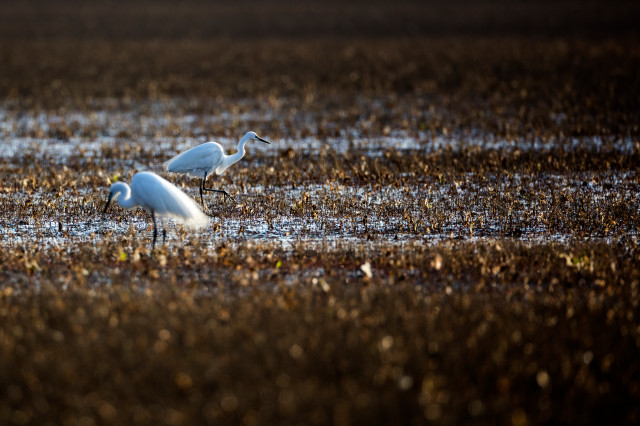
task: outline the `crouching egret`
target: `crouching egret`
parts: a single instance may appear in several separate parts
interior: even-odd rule
[[[257,140],[269,144],[270,142],[260,137],[254,132],[250,131],[244,135],[238,144],[237,151],[234,155],[226,155],[223,148],[219,143],[211,141],[192,148],[183,152],[169,160],[163,163],[164,169],[170,172],[181,174],[186,174],[192,177],[201,178],[200,187],[199,187],[201,202],[204,209],[203,195],[203,191],[217,192],[233,198],[224,190],[210,188],[206,188],[205,184],[207,176],[213,173],[220,175],[229,167],[240,160],[245,154],[245,144],[252,140]]]
[[[122,207],[129,209],[139,206],[147,210],[151,215],[154,226],[152,248],[154,248],[157,236],[156,216],[173,218],[193,228],[199,228],[207,224],[208,220],[207,216],[203,214],[195,202],[178,188],[163,178],[151,172],[139,172],[133,176],[130,186],[123,182],[117,182],[111,185],[108,199],[102,214],[105,214],[112,200],[116,199]],[[163,242],[167,232],[163,228]]]

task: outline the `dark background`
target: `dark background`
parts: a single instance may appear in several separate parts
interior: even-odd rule
[[[0,3],[0,35],[1,39],[60,37],[125,39],[160,38],[201,38],[227,36],[249,38],[350,36],[377,37],[405,35],[514,35],[603,37],[637,35],[640,18],[640,2],[627,0],[607,1],[588,0],[550,1],[469,0],[437,1],[385,1],[381,0],[365,1],[354,0],[300,1],[283,0],[267,1],[244,0],[234,1],[137,1],[131,2],[109,1],[37,1],[5,2]]]
[[[260,116],[273,109],[272,99],[279,99],[281,112],[299,111],[289,126],[272,119],[267,130],[273,136],[331,135],[364,117],[375,117],[372,137],[406,122],[403,128],[414,133],[426,127],[432,136],[481,132],[497,139],[536,138],[570,144],[573,137],[604,136],[614,141],[637,136],[640,119],[640,52],[639,43],[640,1],[508,1],[504,0],[402,1],[195,1],[46,1],[0,2],[0,96],[7,108],[19,111],[66,107],[72,110],[103,109],[100,99],[138,100],[189,99],[183,110],[215,115],[241,104]],[[385,101],[385,112],[375,111],[373,99]],[[312,118],[321,124],[307,128],[300,123]],[[327,113],[337,125],[322,126]],[[223,129],[208,129],[213,135]]]

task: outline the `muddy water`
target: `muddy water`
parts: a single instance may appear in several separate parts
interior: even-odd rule
[[[532,242],[599,238],[607,240],[637,237],[637,225],[630,221],[615,221],[613,226],[606,222],[602,208],[624,204],[638,211],[638,179],[636,173],[629,171],[554,173],[464,173],[428,182],[418,176],[398,185],[339,183],[328,176],[325,184],[292,181],[278,184],[238,184],[240,175],[249,168],[269,169],[269,163],[288,148],[312,157],[328,147],[337,155],[349,153],[368,158],[378,157],[394,148],[404,157],[472,147],[487,151],[545,151],[549,143],[498,140],[491,135],[478,135],[472,138],[440,137],[427,140],[423,133],[394,132],[386,137],[362,138],[356,130],[344,129],[341,133],[348,136],[321,139],[314,137],[272,139],[272,145],[252,144],[243,162],[234,166],[223,179],[211,179],[213,186],[224,184],[224,188],[235,196],[235,203],[210,194],[205,198],[212,225],[197,233],[186,232],[169,220],[165,222],[171,246],[187,244],[194,238],[213,246],[249,240],[273,241],[286,246],[298,243],[381,241],[396,244],[412,241],[429,244],[452,238],[473,240],[509,237]],[[125,212],[117,205],[104,217],[99,214],[110,182],[121,174],[123,181],[140,169],[161,172],[160,163],[181,151],[210,139],[206,129],[213,122],[243,128],[249,125],[256,129],[273,119],[273,114],[257,111],[212,116],[170,114],[174,102],[150,103],[142,102],[120,112],[103,109],[85,113],[74,111],[21,114],[0,108],[2,147],[0,157],[7,174],[0,200],[6,207],[0,220],[0,245],[11,246],[32,243],[45,246],[87,243],[98,238],[123,239],[150,235],[150,222],[144,211]],[[25,157],[45,168],[61,168],[77,178],[71,183],[41,192],[36,184],[27,191],[32,170],[24,162]],[[588,229],[578,232],[563,222],[557,211],[559,202],[585,213],[593,222]],[[164,174],[168,179],[178,183],[188,194],[197,199],[197,181]],[[573,145],[598,151],[603,146],[600,139],[592,137],[573,141]],[[621,152],[633,152],[633,143],[622,139],[613,148]],[[226,135],[216,139],[230,151],[234,150],[235,138]],[[82,184],[82,175],[90,175],[102,184]],[[101,166],[82,170],[83,161],[99,162]],[[55,139],[50,136],[62,127],[65,133]]]

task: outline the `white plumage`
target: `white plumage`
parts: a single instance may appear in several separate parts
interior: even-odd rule
[[[257,140],[268,144],[269,142],[261,138],[254,132],[250,131],[245,134],[238,144],[238,151],[232,155],[226,155],[222,146],[216,142],[207,142],[183,152],[162,164],[164,169],[170,172],[187,175],[196,178],[201,178],[201,182],[199,187],[201,202],[204,209],[203,195],[203,191],[217,192],[222,193],[226,196],[230,196],[226,191],[204,187],[208,175],[215,174],[219,175],[225,172],[226,169],[240,160],[245,154],[245,144],[251,140]]]
[[[223,167],[224,151],[223,147],[218,142],[206,142],[181,153],[163,164],[165,170],[175,173],[184,174],[196,178],[202,178],[205,172],[208,175],[215,173],[220,176],[231,164],[229,164]]]
[[[111,185],[108,200],[103,212],[105,214],[112,199],[116,199],[122,207],[129,209],[140,206],[145,209],[151,214],[154,225],[154,231],[153,246],[155,246],[157,231],[155,217],[166,217],[175,219],[193,228],[199,228],[205,226],[209,221],[207,216],[202,212],[194,201],[178,188],[163,178],[151,172],[140,172],[133,176],[130,186],[123,182],[117,182]]]

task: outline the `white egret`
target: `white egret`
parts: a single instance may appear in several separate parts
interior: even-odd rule
[[[213,173],[220,175],[229,167],[240,160],[245,154],[245,144],[252,140],[257,140],[268,144],[271,143],[260,137],[254,132],[251,131],[246,133],[238,143],[237,152],[232,155],[226,155],[222,146],[218,143],[213,141],[204,143],[181,153],[169,160],[163,163],[164,169],[171,172],[181,174],[186,174],[192,177],[201,178],[201,182],[199,187],[202,206],[204,209],[203,195],[203,191],[217,192],[233,198],[225,191],[220,189],[206,188],[205,184],[207,176]]]
[[[117,182],[111,185],[108,200],[102,213],[105,214],[112,200],[116,199],[122,207],[129,209],[139,206],[147,210],[151,215],[154,226],[152,248],[154,248],[157,237],[156,216],[173,218],[193,228],[205,226],[209,219],[202,212],[194,201],[178,188],[163,178],[151,172],[139,172],[133,176],[130,186],[123,182]],[[163,228],[163,243],[167,233]]]

